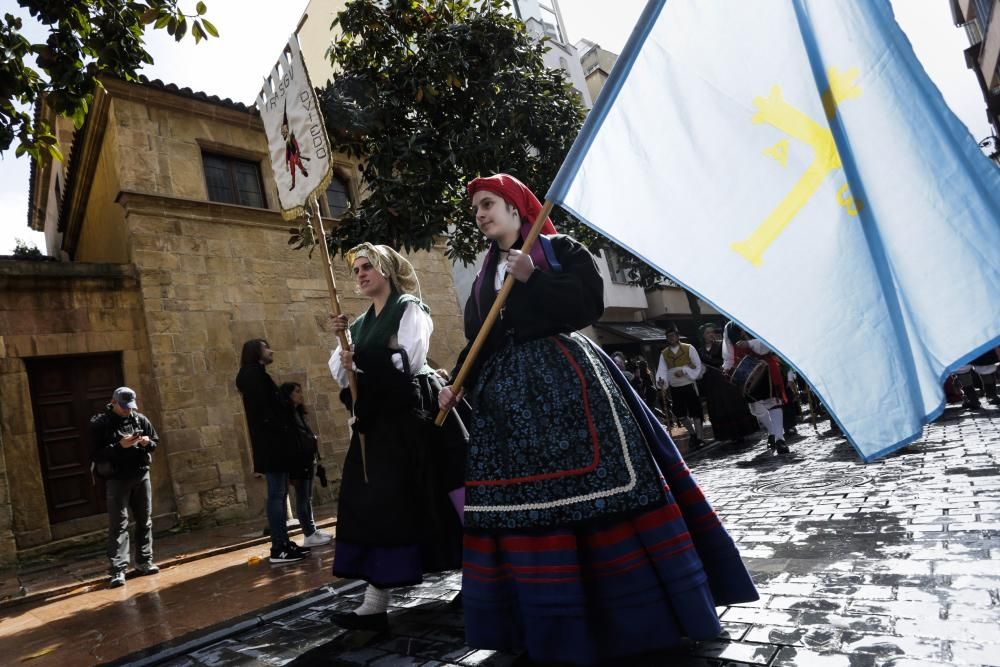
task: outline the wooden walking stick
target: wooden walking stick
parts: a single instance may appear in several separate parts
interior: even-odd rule
[[[322,221],[318,200],[315,196],[312,200],[313,208],[310,222],[315,242],[321,246],[322,256],[325,265],[324,272],[331,300],[332,313],[337,317],[342,314],[331,258]],[[352,399],[352,420],[354,407],[358,398],[357,374],[351,369],[347,369],[350,391]],[[363,434],[359,434],[360,439],[363,473],[365,482],[368,483],[365,441]],[[338,333],[338,339],[342,349],[349,352],[351,348],[346,330]]]
[[[452,386],[452,390],[457,397],[464,383],[489,334],[497,319],[501,310],[513,287],[515,278],[508,273],[493,305],[484,321],[468,354]],[[553,207],[553,201],[546,200],[524,241],[521,252],[525,254],[529,253]],[[449,411],[440,410],[435,422],[437,426],[443,425]]]

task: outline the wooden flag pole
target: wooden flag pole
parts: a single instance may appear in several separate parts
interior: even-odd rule
[[[503,306],[513,287],[515,278],[508,273],[493,305],[484,321],[468,354],[452,386],[452,390],[457,396],[461,389],[492,328],[496,321]],[[529,253],[553,207],[553,201],[546,200],[522,246],[521,251],[525,254]],[[440,410],[435,422],[437,426],[442,426],[448,414],[447,410]]]
[[[319,205],[317,197],[312,198],[313,209],[310,221],[314,239],[321,247],[322,257],[325,264],[324,271],[331,301],[331,308],[334,315],[338,316],[342,314],[331,257],[327,243]],[[347,369],[350,391],[352,399],[352,413],[358,398],[357,374],[351,369]],[[364,437],[362,433],[360,440],[363,470],[365,482],[368,480]],[[338,339],[342,349],[349,352],[351,348],[346,330],[338,333]]]
[[[814,431],[814,434],[818,432],[816,418],[816,411],[817,407],[811,390],[808,384],[806,384],[807,401],[809,405],[810,413],[810,421]]]

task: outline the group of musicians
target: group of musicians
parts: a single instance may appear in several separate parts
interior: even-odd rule
[[[768,435],[768,447],[780,455],[790,453],[785,440],[786,430],[794,428],[790,418],[794,418],[793,400],[796,394],[786,389],[787,376],[783,371],[780,359],[761,341],[753,337],[734,322],[730,322],[724,329],[720,340],[716,326],[710,323],[701,326],[702,342],[697,346],[682,342],[675,326],[666,333],[667,346],[661,351],[656,377],[657,387],[670,390],[671,412],[689,432],[691,449],[699,449],[704,443],[702,396],[706,399],[715,439],[743,442],[745,437],[762,428]]]

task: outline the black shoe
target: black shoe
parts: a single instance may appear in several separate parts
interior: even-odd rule
[[[787,454],[791,451],[784,440],[776,440],[775,446],[777,453],[781,455]]]
[[[310,555],[313,550],[309,547],[301,546],[291,541],[289,541],[287,545],[290,550],[297,551],[301,553],[306,556]]]
[[[775,446],[775,438],[773,435],[769,435],[767,439],[767,445],[768,449],[773,449]]]
[[[700,449],[704,446],[704,442],[696,436],[691,435],[689,439],[689,446],[690,450],[695,451]]]
[[[350,630],[361,630],[373,632],[383,633],[388,631],[388,616],[386,612],[378,614],[359,615],[352,612],[336,612],[330,615],[330,621],[342,628]]]
[[[300,561],[306,558],[308,554],[305,554],[300,551],[291,549],[288,545],[278,548],[272,548],[270,553],[269,562],[273,564],[282,564]]]

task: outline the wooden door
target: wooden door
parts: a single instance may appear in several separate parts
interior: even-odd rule
[[[91,441],[89,430],[90,417],[103,410],[116,388],[122,385],[121,354],[108,354],[26,360],[43,480],[51,524],[106,512],[103,481],[93,478],[90,468]]]

